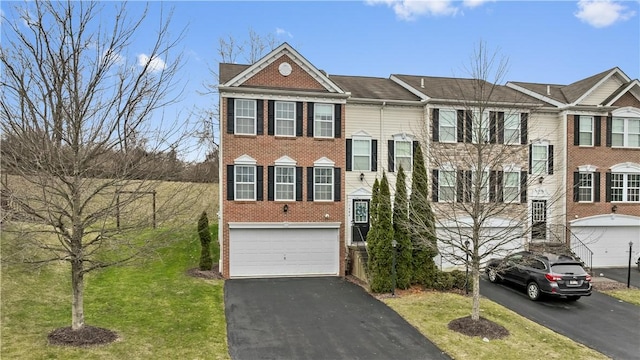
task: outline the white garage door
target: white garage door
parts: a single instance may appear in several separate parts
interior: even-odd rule
[[[230,228],[230,249],[229,260],[231,277],[266,277],[289,276],[339,275],[339,228],[289,228]]]
[[[624,267],[628,266],[629,256],[629,243],[633,242],[633,251],[636,252],[640,243],[640,218],[621,215],[616,215],[612,218],[610,214],[602,216],[586,218],[582,221],[577,220],[573,222],[571,228],[572,234],[588,247],[593,253],[592,268],[605,267]]]

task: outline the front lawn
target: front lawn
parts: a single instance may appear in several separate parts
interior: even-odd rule
[[[607,357],[529,320],[487,299],[481,299],[481,316],[505,327],[511,333],[508,337],[498,340],[485,341],[478,337],[470,337],[448,329],[448,322],[471,314],[471,299],[458,294],[436,292],[405,293],[397,297],[384,299],[383,301],[419,330],[423,334],[454,359],[489,359],[607,359]]]
[[[223,281],[190,277],[185,274],[187,270],[198,266],[200,245],[194,223],[193,229],[184,229],[176,232],[176,238],[172,246],[152,255],[143,263],[111,268],[87,275],[85,293],[85,324],[115,330],[121,338],[112,344],[88,348],[75,348],[47,345],[47,335],[56,328],[71,326],[71,301],[69,268],[66,263],[47,266],[38,270],[18,265],[2,265],[1,293],[2,316],[0,358],[13,359],[223,359],[229,359],[226,337],[226,324],[223,301]],[[218,258],[214,239],[214,259]],[[215,224],[212,228],[214,237],[217,233]]]
[[[622,288],[624,289],[608,290],[602,292],[611,296],[626,302],[640,306],[640,289],[636,288]]]

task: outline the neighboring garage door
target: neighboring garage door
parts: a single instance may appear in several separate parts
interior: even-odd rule
[[[633,252],[637,251],[640,244],[640,217],[627,216],[623,215],[600,215],[573,221],[571,224],[571,230],[572,234],[589,248],[593,253],[592,267],[617,267],[628,266],[629,256],[629,243],[633,242]]]
[[[307,227],[297,224],[278,225],[261,228],[234,228],[230,223],[229,260],[230,277],[264,277],[297,276],[332,275],[338,276],[339,272],[339,223],[332,225],[324,223],[320,225]]]

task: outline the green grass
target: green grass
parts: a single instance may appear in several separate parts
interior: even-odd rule
[[[410,294],[383,300],[387,304],[445,352],[455,359],[537,359],[607,359],[607,357],[529,320],[487,299],[481,299],[481,316],[502,325],[509,330],[510,335],[502,339],[485,342],[478,337],[470,337],[448,329],[448,322],[471,314],[471,299],[457,294],[433,292]]]
[[[1,297],[2,313],[0,358],[15,359],[229,359],[223,300],[223,281],[193,278],[186,275],[184,271],[198,266],[200,247],[194,220],[194,227],[175,232],[175,242],[139,264],[109,268],[86,276],[85,299],[85,324],[115,330],[120,336],[119,341],[108,345],[88,348],[73,348],[47,345],[47,334],[57,328],[71,325],[71,302],[68,266],[64,263],[47,266],[37,271],[23,266],[2,264]],[[214,260],[218,258],[217,243],[214,239],[212,247]],[[217,225],[211,225],[213,239],[217,234]]]
[[[640,289],[634,288],[627,289],[622,289],[602,291],[606,294],[626,302],[640,306]]]

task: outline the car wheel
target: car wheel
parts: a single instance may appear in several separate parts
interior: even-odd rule
[[[578,301],[576,300],[580,299],[581,296],[567,296],[567,300],[572,301]]]
[[[531,300],[535,301],[539,299],[541,295],[540,289],[537,283],[533,282],[529,282],[527,286],[527,294],[530,299]]]
[[[491,267],[490,267],[487,272],[488,278],[491,283],[496,283],[500,282],[500,279],[495,268]]]

